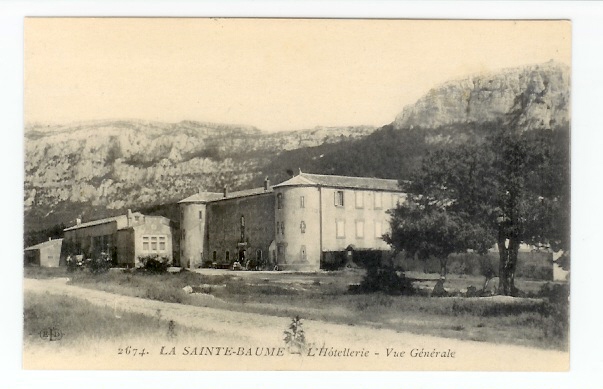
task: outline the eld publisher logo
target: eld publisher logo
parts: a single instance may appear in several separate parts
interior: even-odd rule
[[[61,340],[64,334],[57,328],[53,327],[49,327],[40,331],[39,334],[41,339],[51,341],[57,341]]]

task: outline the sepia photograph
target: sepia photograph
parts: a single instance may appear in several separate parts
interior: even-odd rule
[[[458,20],[297,18],[31,17],[23,19],[23,312],[22,365],[25,370],[372,371],[484,371],[567,372],[570,368],[571,215],[572,27],[571,20]]]

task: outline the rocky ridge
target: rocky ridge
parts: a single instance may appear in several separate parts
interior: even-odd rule
[[[415,127],[430,128],[459,123],[479,123],[490,122],[509,117],[524,129],[541,128],[550,128],[569,122],[570,116],[569,108],[570,96],[570,72],[568,66],[551,61],[546,63],[518,68],[507,69],[503,71],[489,74],[483,74],[445,83],[431,90],[414,104],[406,107],[397,116],[393,124],[398,129]]]

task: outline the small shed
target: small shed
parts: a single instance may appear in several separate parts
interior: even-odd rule
[[[27,266],[59,267],[63,239],[53,239],[55,240],[48,239],[50,240],[25,248],[24,253],[24,264]]]

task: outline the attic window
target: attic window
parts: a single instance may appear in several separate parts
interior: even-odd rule
[[[335,194],[335,206],[343,207],[344,205],[344,192],[342,191],[336,191]]]
[[[199,211],[199,220],[202,220],[203,218],[203,211]]]

